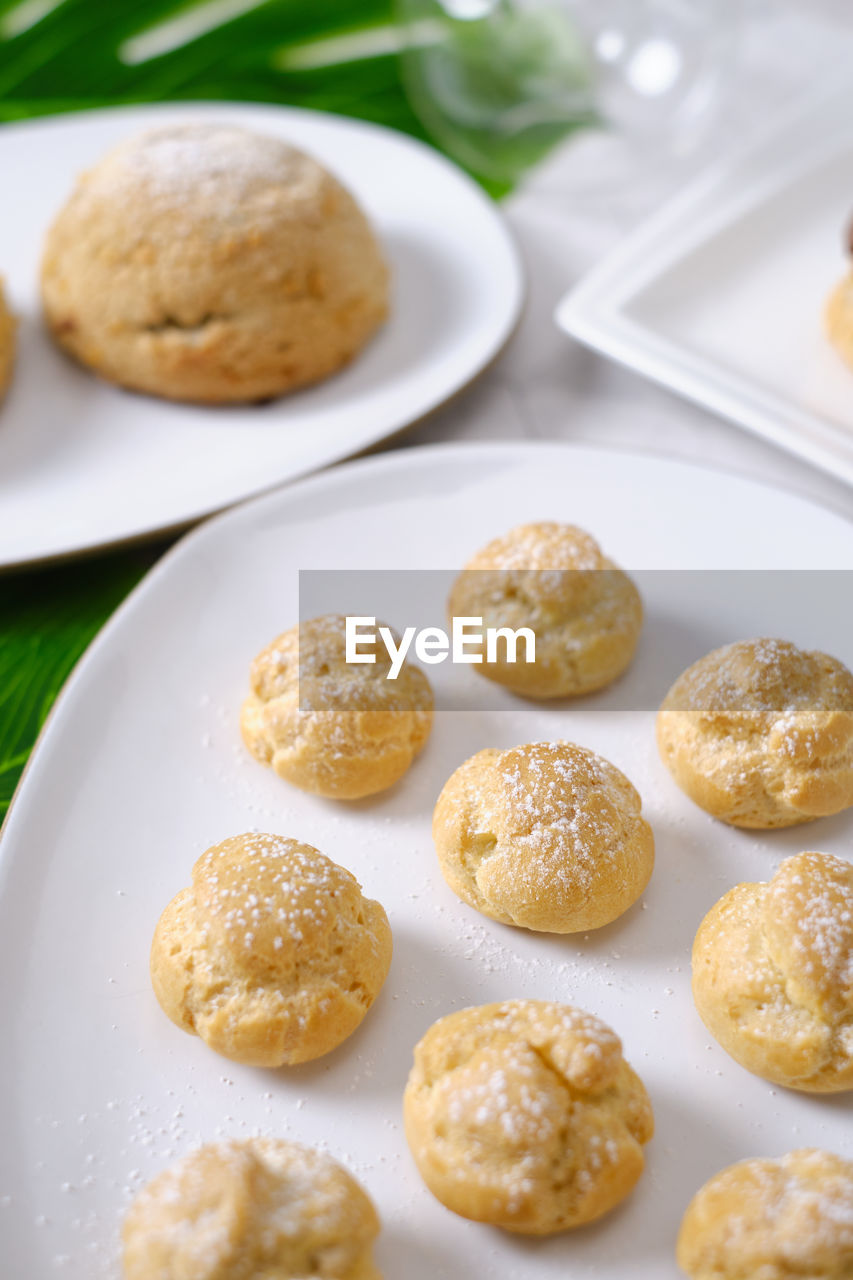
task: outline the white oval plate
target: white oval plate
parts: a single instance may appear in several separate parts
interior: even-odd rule
[[[766,878],[781,858],[805,846],[850,855],[853,813],[765,837],[713,823],[678,791],[656,756],[652,711],[619,712],[607,692],[570,708],[524,705],[495,688],[493,711],[440,713],[426,751],[399,786],[374,800],[340,806],[295,791],[251,759],[241,745],[237,723],[251,656],[297,616],[297,571],[308,567],[452,568],[490,536],[518,521],[546,517],[575,521],[595,531],[614,558],[631,568],[847,568],[853,561],[853,525],[792,496],[681,463],[566,446],[477,446],[413,450],[351,464],[240,507],[187,536],[141,584],[87,652],[57,703],[10,813],[0,852],[0,1014],[3,1077],[0,1086],[0,1254],[9,1277],[64,1275],[70,1280],[113,1279],[120,1214],[141,1182],[199,1141],[262,1131],[329,1146],[367,1185],[385,1221],[377,1258],[388,1280],[527,1279],[676,1280],[673,1243],[685,1202],[707,1176],[734,1159],[816,1143],[853,1155],[850,1101],[795,1096],[748,1075],[713,1044],[694,1012],[689,993],[689,949],[703,912],[736,880]],[[600,1014],[618,1030],[654,1101],[658,1129],[640,1185],[627,1203],[594,1227],[541,1241],[519,1239],[459,1219],[431,1199],[411,1163],[400,1124],[400,1099],[415,1042],[437,1016],[464,1005],[523,995],[571,1000]],[[296,835],[348,866],[390,912],[396,950],[387,985],[360,1030],[334,1054],[304,1068],[267,1072],[231,1065],[169,1023],[153,999],[146,962],[155,920],[206,845],[252,827]],[[431,809],[449,773],[482,746],[571,737],[611,757],[637,783],[657,839],[657,868],[642,902],[611,926],[585,937],[550,937],[504,928],[460,904],[441,879],[430,838]],[[657,663],[703,652],[717,639],[720,603],[699,593],[687,608],[683,577],[659,576],[632,680],[638,690]],[[790,638],[805,644],[824,643],[853,663],[851,627],[829,637],[813,610],[801,610]],[[733,598],[725,629],[754,633],[762,605],[754,590]]]
[[[19,359],[12,390],[0,410],[0,568],[53,558],[181,526],[263,490],[362,450],[428,413],[475,377],[503,346],[518,317],[524,288],[518,256],[497,208],[465,174],[428,146],[383,127],[309,111],[263,106],[206,103],[106,110],[4,126],[0,132],[0,172],[15,175],[15,197],[0,204],[0,276],[5,276],[13,308],[21,318]],[[261,406],[210,408],[182,405],[129,393],[103,383],[56,351],[41,323],[37,277],[44,232],[71,189],[75,177],[118,140],[151,125],[200,119],[225,120],[286,138],[318,156],[355,192],[376,227],[393,269],[393,312],[385,328],[349,368],[315,387]]]

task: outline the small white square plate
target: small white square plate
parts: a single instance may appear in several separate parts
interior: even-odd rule
[[[843,242],[853,209],[853,90],[835,85],[793,116],[777,121],[772,133],[726,161],[681,193],[627,239],[563,299],[556,313],[557,324],[570,335],[853,484],[853,371],[845,367],[826,337],[823,315],[826,299],[847,268]]]

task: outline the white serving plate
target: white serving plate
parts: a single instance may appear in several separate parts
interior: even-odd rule
[[[845,366],[824,334],[823,310],[829,293],[850,267],[844,241],[853,215],[853,91],[835,85],[823,91],[808,107],[776,121],[772,132],[711,170],[629,236],[562,301],[556,312],[557,324],[570,335],[709,408],[846,481],[853,484],[853,371]]]
[[[850,1100],[797,1096],[749,1076],[710,1041],[689,996],[689,948],[700,917],[733,882],[769,877],[780,858],[810,846],[849,856],[853,813],[764,837],[712,822],[678,791],[655,753],[652,710],[618,711],[619,704],[719,641],[760,630],[761,592],[701,591],[716,575],[646,577],[647,628],[635,665],[622,686],[572,706],[530,706],[495,688],[491,710],[440,713],[426,751],[399,786],[374,800],[338,805],[294,790],[247,756],[236,725],[251,656],[297,616],[297,570],[308,568],[453,568],[487,538],[517,521],[546,517],[575,521],[595,531],[614,558],[633,569],[846,569],[853,557],[853,525],[798,498],[681,463],[570,446],[481,446],[416,449],[348,465],[244,505],[191,533],[151,572],[90,647],[57,702],[13,804],[0,847],[0,1062],[0,1253],[3,1275],[99,1280],[118,1276],[115,1248],[121,1213],[142,1181],[200,1141],[261,1131],[325,1145],[365,1182],[385,1220],[377,1258],[388,1279],[565,1280],[676,1280],[672,1244],[685,1203],[707,1176],[734,1159],[817,1143],[853,1156]],[[461,1006],[516,996],[551,997],[588,1007],[615,1026],[652,1096],[658,1123],[645,1176],[629,1201],[595,1227],[537,1242],[460,1220],[431,1198],[412,1165],[401,1130],[400,1101],[414,1043],[437,1016]],[[154,1002],[147,971],[149,942],[159,911],[188,878],[194,858],[215,840],[254,827],[299,836],[350,868],[389,911],[396,948],[387,985],[358,1033],[329,1057],[302,1068],[269,1072],[231,1065],[170,1024]],[[492,923],[459,902],[440,878],[430,836],[431,807],[451,770],[478,748],[562,736],[590,745],[620,765],[639,787],[657,839],[657,868],[643,901],[610,927],[581,938],[539,936]],[[793,601],[789,636],[802,644],[823,644],[853,663],[853,633],[817,605],[806,610]]]
[[[248,496],[362,450],[425,415],[474,378],[501,348],[518,318],[523,290],[520,262],[498,210],[468,176],[427,145],[382,127],[310,111],[257,105],[197,104],[102,110],[0,127],[0,172],[14,176],[14,199],[0,200],[0,276],[5,276],[12,306],[21,319],[19,359],[12,390],[0,410],[0,568],[61,556],[181,526]],[[80,173],[120,139],[154,124],[198,120],[226,120],[291,140],[322,160],[354,191],[376,227],[393,270],[393,312],[385,328],[350,367],[317,386],[261,406],[210,408],[182,405],[126,392],[101,382],[57,351],[41,325],[38,274],[44,232]]]

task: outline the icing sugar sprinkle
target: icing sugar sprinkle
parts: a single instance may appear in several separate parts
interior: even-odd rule
[[[202,206],[214,199],[217,217],[230,215],[250,197],[263,201],[266,193],[285,186],[292,201],[315,199],[327,175],[314,160],[280,140],[230,125],[200,123],[155,129],[133,137],[118,146],[86,180],[98,190],[108,190],[112,198],[137,198],[143,184],[147,199],[184,208]]]

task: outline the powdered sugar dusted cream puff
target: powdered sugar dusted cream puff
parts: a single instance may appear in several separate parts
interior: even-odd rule
[[[853,1162],[818,1149],[801,1149],[775,1159],[755,1157],[730,1166],[711,1178],[695,1196],[684,1215],[678,1240],[677,1260],[688,1280],[843,1280],[853,1274]]]
[[[521,661],[502,642],[491,659],[486,650],[482,662],[471,669],[525,697],[543,699],[581,695],[602,688],[620,676],[632,659],[642,626],[643,611],[639,594],[632,580],[603,554],[594,538],[578,527],[549,521],[521,525],[488,543],[467,564],[452,588],[447,608],[452,617],[482,617],[484,628],[532,631],[535,637],[535,662]]]
[[[840,661],[820,651],[807,652],[783,640],[763,638],[734,643],[707,654],[684,672],[666,695],[657,718],[657,737],[661,755],[680,787],[703,809],[726,822],[746,828],[784,827],[836,813],[853,804],[853,675]]]
[[[346,662],[345,618],[341,615],[327,615],[300,623],[276,639],[259,654],[250,667],[250,694],[242,706],[241,725],[244,741],[254,756],[288,781],[309,792],[340,799],[353,799],[379,792],[393,785],[408,769],[426,742],[432,724],[433,700],[428,679],[418,667],[406,660],[395,680],[388,678],[391,660],[383,646],[374,645],[375,663],[355,664]]]
[[[417,1046],[404,1097],[405,1131],[412,1155],[428,1188],[447,1207],[461,1216],[516,1232],[542,1235],[579,1226],[604,1215],[632,1191],[644,1168],[643,1146],[653,1135],[653,1113],[644,1085],[622,1056],[620,1039],[596,1017],[569,1006],[534,1000],[517,1000],[460,1010],[436,1021]]]
[[[379,1219],[367,1194],[343,1167],[326,1154],[281,1139],[253,1138],[205,1145],[164,1170],[142,1189],[127,1212],[123,1228],[124,1280],[273,1280],[382,1280],[372,1258],[372,1245],[379,1231]]]
[[[697,933],[693,949],[693,994],[700,1016],[721,1045],[744,1067],[771,1082],[810,1092],[830,1092],[853,1088],[853,864],[825,853],[805,852],[785,859],[768,883],[739,883],[708,912]]]
[[[237,1062],[270,1067],[309,1061],[335,1048],[359,1026],[382,986],[390,965],[392,942],[387,916],[380,903],[364,897],[353,875],[311,846],[281,836],[250,834],[230,838],[206,851],[193,866],[191,887],[180,891],[160,916],[152,945],[150,965],[154,991],[165,1013],[182,1029],[200,1036],[213,1050]]]
[[[139,391],[178,400],[218,403],[262,400],[323,379],[351,360],[385,320],[389,305],[388,271],[372,229],[354,197],[316,160],[279,139],[229,124],[203,122],[159,127],[124,141],[84,174],[48,232],[42,266],[42,293],[47,323],[56,341],[72,356],[108,380]]]
[[[539,931],[569,933],[598,928],[617,918],[636,901],[651,877],[654,861],[654,841],[651,829],[642,816],[640,796],[628,780],[613,764],[591,751],[568,742],[538,742],[505,749],[483,749],[461,765],[444,786],[433,813],[433,836],[441,868],[448,885],[466,902],[493,919]]]

